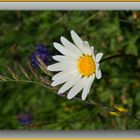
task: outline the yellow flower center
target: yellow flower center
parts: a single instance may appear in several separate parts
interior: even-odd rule
[[[80,73],[84,76],[89,76],[93,74],[94,72],[95,74],[96,67],[95,62],[92,57],[93,56],[87,55],[83,55],[85,56],[81,56],[78,60],[78,69]]]

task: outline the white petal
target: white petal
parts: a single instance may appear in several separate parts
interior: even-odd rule
[[[77,35],[77,33],[72,30],[71,32],[71,36],[74,42],[77,46],[78,47],[82,47],[83,40]]]
[[[69,56],[57,55],[53,56],[53,58],[54,60],[63,62],[64,61],[75,61],[73,62],[77,61],[77,58]]]
[[[57,74],[55,74],[52,78],[52,80],[57,79],[57,77],[60,77],[68,73],[67,71],[62,71],[57,73]],[[59,78],[58,79],[59,79]]]
[[[96,63],[96,71],[98,71],[99,67],[99,63]]]
[[[66,76],[71,75],[77,72],[79,70],[74,70],[72,71],[63,71],[58,73],[52,77],[52,80],[57,80],[61,78]]]
[[[73,64],[64,63],[58,62],[60,63],[56,63],[48,66],[47,69],[50,71],[57,71],[70,70],[77,69],[77,66]]]
[[[72,43],[65,38],[63,37],[61,37],[61,41],[64,46],[74,54],[77,56],[77,57],[82,55],[82,53],[80,49],[78,48]]]
[[[100,69],[98,67],[98,70],[96,72],[96,78],[99,79],[102,77],[102,74]]]
[[[101,59],[103,55],[103,53],[97,53],[96,56],[96,62],[99,62]]]
[[[88,41],[83,41],[83,45],[82,43],[83,48],[82,49],[84,54],[91,55],[92,53],[91,49],[89,45]]]
[[[83,78],[74,85],[69,92],[67,96],[68,99],[72,99],[74,97],[83,89],[85,82],[87,78],[85,77]]]
[[[92,53],[88,42],[87,41],[83,41],[77,34],[78,33],[75,33],[72,29],[71,34],[71,36],[74,42],[79,49],[85,54],[91,55]]]
[[[58,93],[61,94],[65,92],[70,89],[73,85],[81,79],[82,75],[78,74],[77,76],[67,82],[59,89]]]
[[[52,86],[56,86],[63,83],[68,81],[72,79],[74,79],[72,78],[76,76],[75,75],[79,74],[77,73],[73,73],[75,74],[68,73],[67,75],[53,81],[51,85]]]
[[[53,42],[54,47],[61,53],[64,55],[71,56],[73,56],[73,53],[72,53],[63,46],[60,44],[55,42],[54,44]]]
[[[91,46],[91,50],[92,56],[94,53],[94,48],[95,47]]]
[[[81,96],[82,100],[85,100],[89,92],[94,79],[95,79],[95,75],[93,75],[89,77],[86,83],[82,93],[82,98]]]

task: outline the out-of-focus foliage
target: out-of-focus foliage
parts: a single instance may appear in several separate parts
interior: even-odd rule
[[[25,59],[30,56],[34,49],[34,44],[43,44],[48,46],[52,54],[58,53],[53,47],[53,42],[60,42],[60,36],[64,36],[70,39],[70,32],[73,28],[83,39],[89,40],[90,45],[95,46],[95,52],[103,52],[105,57],[116,54],[127,54],[140,55],[140,11],[62,11],[0,11],[0,74],[8,75],[6,66],[9,66],[15,70],[17,66],[16,63],[21,63],[25,69],[28,68]],[[80,129],[84,130],[105,129],[140,129],[140,123],[132,118],[115,115],[112,115],[106,111],[96,106],[88,106],[81,102],[74,100],[69,100],[60,97],[47,89],[31,83],[10,82],[8,83],[0,83],[0,129],[41,129],[64,130],[75,130]],[[130,57],[126,57],[124,58],[117,58],[102,63],[101,68],[103,72],[103,78],[100,80],[95,80],[93,84],[93,89],[88,96],[88,99],[94,100],[94,96],[108,106],[124,106],[132,116],[140,116],[140,60]],[[32,124],[25,126],[27,117],[22,119],[24,122],[20,123],[18,116],[22,117],[22,114],[26,114],[30,116]],[[93,91],[96,87],[96,93]]]

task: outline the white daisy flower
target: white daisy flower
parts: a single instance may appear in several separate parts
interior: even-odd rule
[[[62,45],[58,43],[53,43],[54,47],[63,55],[57,55],[53,56],[53,59],[59,62],[54,64],[53,64],[47,67],[49,71],[59,72],[55,75],[54,75],[52,79],[53,81],[51,85],[53,86],[57,86],[58,85],[63,84],[61,88],[59,89],[58,93],[61,94],[69,90],[69,91],[66,98],[71,99],[74,97],[82,90],[82,97],[81,95],[82,100],[85,100],[90,90],[92,84],[95,78],[100,79],[102,76],[101,71],[99,67],[99,63],[103,55],[103,53],[97,53],[95,57],[94,52],[94,47],[90,47],[88,42],[87,41],[83,41],[74,31],[71,31],[71,36],[74,42],[74,44],[67,40],[66,38],[62,37],[60,38],[62,43]]]

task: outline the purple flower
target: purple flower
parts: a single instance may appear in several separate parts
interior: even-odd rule
[[[39,64],[37,60],[36,56],[40,57],[42,60],[46,65],[50,63],[49,62],[53,59],[52,58],[47,47],[43,45],[39,44],[38,44],[36,45],[35,46],[35,50],[32,54],[30,58],[31,64],[32,64],[34,68],[38,68],[39,66]]]
[[[32,123],[32,119],[31,115],[23,113],[21,115],[20,113],[17,117],[18,122],[22,125],[25,126],[30,125]]]

